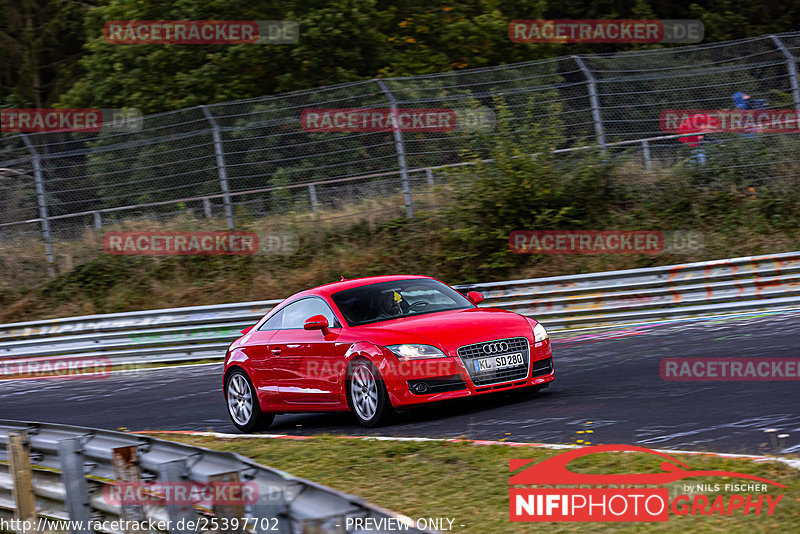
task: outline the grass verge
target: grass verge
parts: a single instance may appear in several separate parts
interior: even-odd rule
[[[783,495],[772,516],[763,515],[703,516],[670,516],[669,522],[659,523],[509,523],[508,483],[510,458],[524,458],[540,461],[558,454],[558,450],[448,442],[408,442],[344,439],[332,436],[311,437],[303,440],[265,439],[236,439],[168,434],[154,436],[212,449],[239,453],[258,462],[363,498],[376,505],[396,511],[414,519],[436,517],[454,519],[453,531],[459,533],[534,532],[545,529],[549,532],[697,532],[701,533],[795,531],[800,523],[800,472],[779,462],[759,463],[749,460],[679,455],[678,459],[688,464],[691,469],[724,470],[753,474],[784,484],[786,489],[770,487],[768,495]],[[588,473],[625,473],[658,472],[660,460],[645,454],[604,453],[580,459],[570,464],[570,470]],[[670,486],[670,498],[680,493],[682,484],[711,484],[740,483],[738,479],[700,477],[677,482]],[[718,494],[710,492],[710,501]]]

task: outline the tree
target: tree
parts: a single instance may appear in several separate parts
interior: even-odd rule
[[[0,54],[3,58],[0,68],[0,104],[19,107],[24,106],[45,107],[51,104],[78,79],[80,72],[78,66],[82,45],[85,40],[83,17],[93,6],[96,0],[86,2],[47,0],[27,0],[17,3],[7,0],[0,0]]]

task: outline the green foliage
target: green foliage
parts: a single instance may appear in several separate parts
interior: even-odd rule
[[[122,280],[129,291],[136,291],[137,286],[146,287],[147,281],[136,275],[141,266],[147,262],[147,258],[104,255],[97,259],[79,266],[68,273],[45,284],[37,291],[39,297],[57,302],[62,301],[69,301],[76,298],[83,298],[91,301],[98,313],[108,312],[107,301],[110,292],[120,286]]]
[[[737,134],[730,134],[705,147],[707,162],[703,165],[695,165],[687,167],[687,175],[694,198],[692,202],[700,224],[720,224],[740,226],[754,232],[789,231],[800,229],[800,190],[796,187],[797,163],[787,155],[796,153],[800,144],[794,136],[756,135],[748,137]]]
[[[371,77],[385,61],[383,55],[389,48],[387,39],[380,31],[382,17],[371,0],[336,0],[330,3],[293,1],[250,6],[234,0],[221,0],[210,3],[186,1],[170,4],[141,2],[132,7],[126,0],[111,0],[108,4],[91,11],[86,23],[94,36],[86,44],[87,54],[80,60],[87,74],[61,99],[63,103],[76,106],[99,105],[106,107],[135,107],[147,113],[239,99],[295,89],[356,80]],[[295,45],[116,45],[105,42],[101,32],[105,20],[296,20],[301,28],[300,42]]]
[[[0,101],[19,107],[43,107],[53,104],[80,76],[78,60],[81,56],[81,47],[87,39],[83,22],[84,15],[98,4],[97,0],[78,1],[30,0],[19,2],[0,0],[0,55],[3,59],[0,63]]]
[[[524,261],[508,252],[508,235],[515,230],[533,230],[581,228],[600,219],[609,204],[604,194],[604,178],[609,169],[594,156],[583,154],[580,160],[553,153],[563,141],[563,126],[557,116],[557,108],[542,121],[533,101],[526,108],[524,123],[528,128],[511,131],[512,113],[503,101],[496,100],[498,130],[485,140],[494,163],[485,163],[473,157],[472,165],[458,168],[449,174],[454,202],[446,213],[448,224],[444,236],[450,243],[449,261],[472,267],[471,276],[497,270],[508,270]]]
[[[706,25],[705,42],[795,30],[800,24],[800,8],[772,0],[756,3],[728,0],[706,0],[686,6],[663,1],[631,0],[603,0],[589,3],[573,0],[550,2],[543,0],[466,0],[437,4],[413,0],[401,3],[375,0],[298,1],[244,3],[234,0],[129,3],[125,0],[109,0],[88,10],[83,28],[74,28],[74,2],[60,3],[50,0],[39,0],[40,4],[64,11],[70,46],[85,39],[84,52],[66,57],[59,65],[65,79],[73,80],[77,71],[83,74],[60,98],[62,104],[75,106],[134,107],[150,113],[364,79],[453,71],[575,54],[664,47],[660,45],[600,45],[514,44],[508,38],[508,23],[515,19],[558,18],[700,18]],[[104,42],[101,31],[105,20],[152,20],[177,19],[258,20],[295,20],[300,26],[300,42],[290,45],[115,45]],[[20,41],[9,49],[20,55]],[[25,78],[9,70],[7,78]],[[66,90],[61,82],[55,87]]]

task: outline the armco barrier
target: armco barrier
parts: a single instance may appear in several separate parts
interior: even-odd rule
[[[800,251],[779,254],[728,259],[668,266],[481,284],[458,287],[463,291],[475,290],[483,293],[489,306],[508,309],[534,317],[547,326],[565,328],[574,326],[599,325],[686,316],[800,307]]]
[[[582,326],[616,324],[648,320],[752,311],[800,308],[800,251],[778,254],[658,267],[555,277],[455,286],[462,292],[479,290],[487,297],[482,306],[506,308],[536,318],[552,330]],[[88,316],[0,325],[0,359],[21,358],[106,357],[116,365],[220,359],[242,328],[251,325],[281,300],[264,301]]]
[[[220,452],[132,434],[63,425],[0,420],[0,517],[27,519],[41,518],[80,521],[85,530],[70,528],[72,534],[87,534],[94,531],[85,529],[89,521],[107,522],[109,527],[120,520],[141,522],[150,519],[171,525],[170,534],[197,532],[196,528],[179,527],[199,518],[217,519],[217,526],[223,518],[244,521],[245,529],[229,528],[228,532],[278,533],[285,534],[313,532],[323,534],[344,532],[347,518],[373,518],[372,524],[388,524],[381,519],[404,522],[403,531],[417,533],[434,531],[420,530],[405,517],[372,505],[361,499],[256,463],[238,454]],[[120,472],[126,473],[125,482],[151,481],[195,483],[200,485],[222,480],[248,484],[253,499],[244,504],[240,503],[199,507],[165,501],[157,496],[147,505],[126,503],[124,508],[107,497]],[[32,469],[9,468],[10,436],[23,443]],[[116,534],[124,531],[108,528],[99,531]],[[120,471],[120,463],[135,468]],[[26,502],[24,496],[29,495],[32,487],[33,499]],[[378,529],[370,532],[388,532]]]

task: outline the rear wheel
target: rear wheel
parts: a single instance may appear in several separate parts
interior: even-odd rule
[[[229,415],[233,423],[240,431],[248,433],[267,429],[272,423],[275,415],[262,412],[252,383],[246,373],[240,369],[235,369],[229,375],[226,381],[226,401]]]
[[[362,425],[368,427],[373,427],[390,422],[396,413],[390,403],[385,385],[378,371],[372,363],[367,361],[357,361],[351,365],[347,389],[348,400],[352,411]]]

